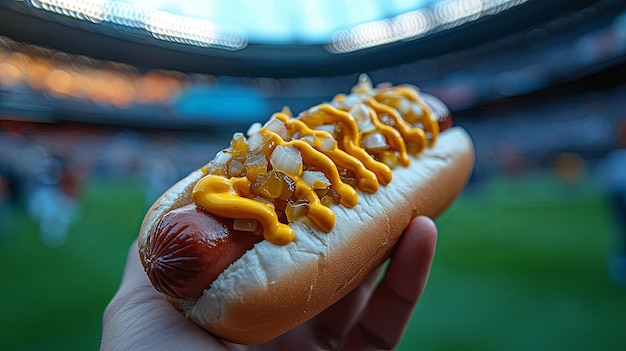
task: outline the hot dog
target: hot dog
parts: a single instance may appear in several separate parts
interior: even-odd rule
[[[230,145],[206,165],[184,178],[164,193],[147,212],[139,233],[139,256],[152,285],[173,305],[198,325],[226,340],[246,344],[260,343],[276,337],[311,318],[347,294],[385,261],[410,219],[418,215],[436,217],[450,205],[464,186],[473,166],[473,145],[467,133],[459,127],[453,127],[449,111],[440,101],[409,85],[373,87],[370,79],[363,75],[350,94],[337,94],[331,102],[315,106],[294,117],[288,109],[273,115],[264,126],[254,125],[246,135],[235,133]]]

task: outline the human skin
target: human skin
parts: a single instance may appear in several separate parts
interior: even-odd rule
[[[137,242],[133,243],[130,249],[120,287],[104,311],[101,350],[265,350],[297,349],[302,351],[311,350],[391,350],[399,342],[426,284],[435,250],[438,231],[433,221],[426,217],[417,217],[408,225],[400,239],[381,278],[382,267],[344,298],[314,318],[279,337],[261,345],[241,345],[229,343],[210,334],[187,319],[166,301],[152,286],[143,270],[137,252]]]

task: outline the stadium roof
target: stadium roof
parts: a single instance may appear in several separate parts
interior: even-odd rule
[[[589,0],[360,0],[285,1],[273,0],[258,1],[88,0],[82,1],[29,0],[25,1],[3,1],[0,5],[0,33],[16,40],[45,46],[72,53],[132,64],[139,67],[171,69],[188,72],[242,76],[295,77],[347,74],[408,62],[454,50],[464,49],[538,23],[560,13],[577,10],[593,2]]]

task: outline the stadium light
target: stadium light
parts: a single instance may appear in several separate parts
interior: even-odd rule
[[[388,19],[370,22],[346,29],[339,30],[334,33],[331,43],[325,46],[330,53],[339,54],[348,53],[389,43],[416,39],[433,33],[453,28],[489,15],[495,15],[526,2],[528,0],[444,0],[429,7],[416,10]]]
[[[63,0],[29,0],[25,2],[35,8],[94,23],[108,22],[118,25],[144,29],[154,37],[161,40],[203,47],[210,47],[228,50],[241,50],[247,46],[247,38],[243,31],[236,28],[228,27],[208,20],[173,14],[168,12],[154,9],[131,3],[111,0],[85,0],[81,1]]]

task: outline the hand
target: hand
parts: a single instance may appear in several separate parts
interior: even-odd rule
[[[232,344],[213,336],[188,320],[153,289],[143,270],[138,257],[136,242],[131,247],[120,287],[105,311],[103,318],[103,330],[101,350],[245,350],[280,350],[284,349],[313,350],[321,349],[350,350],[390,350],[398,343],[412,314],[412,310],[425,287],[436,245],[437,231],[435,224],[427,217],[418,217],[409,224],[393,254],[389,265],[380,283],[376,286],[378,271],[340,301],[304,324],[265,344],[248,346]]]

